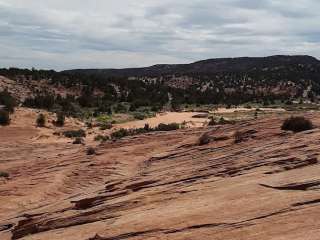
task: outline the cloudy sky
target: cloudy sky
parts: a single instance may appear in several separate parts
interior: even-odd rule
[[[32,67],[50,69],[91,68],[114,68],[144,66],[160,63],[185,63],[203,59],[221,57],[254,56],[262,56],[278,54],[307,54],[320,58],[320,0],[177,0],[14,0],[0,0],[0,67]]]

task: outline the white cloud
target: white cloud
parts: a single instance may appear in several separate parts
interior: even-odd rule
[[[0,0],[0,45],[2,50],[0,54],[0,67],[6,67],[10,66],[64,69],[70,68],[101,67],[124,67],[143,66],[158,63],[179,63],[208,58],[219,57],[248,56],[262,56],[276,54],[307,54],[320,57],[319,43],[320,37],[318,26],[320,19],[320,2],[316,0],[259,0],[193,0],[188,2],[180,0],[94,0],[90,1],[72,0],[31,0],[27,1],[15,0]]]

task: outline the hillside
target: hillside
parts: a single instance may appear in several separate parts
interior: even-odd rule
[[[190,239],[235,239],[240,240],[299,239],[318,240],[320,225],[318,218],[320,211],[319,146],[320,128],[296,134],[279,130],[285,115],[274,115],[256,120],[243,121],[234,125],[217,126],[147,134],[127,138],[114,142],[102,143],[96,147],[96,155],[88,156],[84,145],[74,145],[66,139],[52,135],[53,129],[39,129],[30,124],[34,119],[35,114],[26,110],[17,110],[9,127],[0,127],[1,154],[0,169],[10,173],[10,178],[0,180],[0,239],[51,240],[118,240],[128,239],[132,240],[165,239],[175,240]],[[208,132],[212,139],[211,143],[198,147],[198,138],[203,132]],[[317,127],[320,123],[320,113],[304,113],[306,117],[312,120]],[[233,136],[236,131],[240,131],[246,136],[240,143],[235,143]],[[76,123],[68,122],[68,126],[72,127]]]
[[[33,94],[29,94],[30,98],[40,95],[49,94],[54,98],[71,96],[77,98],[81,97],[83,103],[90,103],[96,107],[103,105],[110,105],[110,102],[129,102],[138,106],[153,106],[157,108],[165,106],[170,100],[176,106],[182,104],[231,104],[236,105],[251,102],[260,102],[267,104],[277,101],[308,100],[317,101],[320,94],[320,62],[315,58],[308,56],[273,56],[261,58],[238,58],[210,59],[189,64],[159,65],[143,68],[119,69],[94,69],[72,70],[57,72],[53,71],[17,69],[0,69],[0,74],[27,88]],[[34,82],[38,82],[46,90],[42,91],[35,87]],[[29,99],[29,107],[35,104]],[[67,101],[75,101],[73,98]]]
[[[209,75],[212,74],[232,72],[243,72],[245,73],[256,70],[260,70],[266,68],[280,68],[291,67],[296,65],[320,67],[320,61],[313,57],[309,56],[291,56],[277,55],[279,56],[261,57],[251,57],[229,58],[224,58],[210,59],[187,64],[160,64],[148,67],[142,68],[114,69],[83,69],[67,70],[62,72],[69,73],[80,73],[89,75],[94,74],[110,77],[153,77],[178,74],[180,75],[199,74]]]

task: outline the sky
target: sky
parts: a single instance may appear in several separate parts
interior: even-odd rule
[[[0,68],[7,67],[39,68],[60,70],[78,68],[113,68],[136,67],[167,63],[189,63],[194,61],[212,58],[250,56],[264,56],[284,54],[293,55],[311,55],[320,59],[320,0],[314,0],[89,0],[0,0]]]

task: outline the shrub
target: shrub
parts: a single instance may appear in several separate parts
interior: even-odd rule
[[[89,147],[86,151],[87,155],[94,155],[96,152],[94,148],[93,147]]]
[[[133,113],[133,117],[138,120],[143,120],[147,118],[154,117],[157,115],[153,112],[150,112],[149,109],[145,108],[147,109],[142,109],[141,111],[135,112]]]
[[[287,119],[286,119],[282,125],[281,129],[284,130],[289,130],[295,132],[299,132],[313,129],[313,125],[311,121],[303,117],[291,117]]]
[[[221,117],[219,120],[219,124],[222,125],[231,124],[235,124],[235,121],[224,119],[226,118]]]
[[[203,133],[200,137],[198,141],[198,143],[200,146],[205,145],[209,143],[210,143],[210,136],[208,132],[204,132],[206,133]]]
[[[200,113],[202,114],[197,114],[192,116],[192,118],[208,118],[208,114],[206,113]]]
[[[139,120],[143,120],[148,117],[148,115],[142,112],[135,112],[133,115],[135,119]]]
[[[75,140],[73,142],[73,144],[83,144],[83,139],[84,138],[79,137],[75,138]]]
[[[212,117],[211,116],[209,123],[208,124],[209,126],[213,126],[217,124],[214,118]]]
[[[293,102],[290,100],[288,100],[284,103],[287,105],[293,105]]]
[[[126,129],[125,129],[122,128],[112,133],[111,136],[112,139],[120,139],[129,135],[129,131]]]
[[[234,124],[236,122],[234,121],[228,120],[223,117],[219,117],[221,118],[218,120],[216,120],[212,117],[211,117],[209,122],[208,124],[209,126],[220,125]]]
[[[0,110],[0,125],[4,125],[2,126],[10,124],[10,117],[9,112],[4,110]]]
[[[91,121],[85,123],[88,129],[89,127],[89,129],[93,128],[93,125]]]
[[[147,131],[153,130],[152,129],[148,123],[147,122],[144,126],[144,130]]]
[[[234,135],[234,137],[235,143],[239,143],[243,141],[245,137],[243,133],[239,131],[236,131]]]
[[[176,123],[166,124],[160,123],[157,127],[153,128],[151,128],[147,123],[143,128],[131,129],[123,129],[123,128],[116,131],[111,134],[111,138],[114,139],[119,139],[123,138],[127,136],[132,136],[149,132],[156,131],[171,131],[175,130],[180,129],[180,125]]]
[[[118,103],[114,108],[114,111],[117,113],[126,113],[128,110],[126,105],[122,103]]]
[[[238,143],[249,140],[249,139],[257,137],[255,135],[258,131],[253,129],[249,129],[251,130],[238,131],[237,130],[234,134],[235,143]]]
[[[110,140],[110,137],[108,136],[98,135],[96,136],[95,136],[94,140],[96,141],[100,141],[104,142]]]
[[[154,112],[159,112],[161,110],[161,106],[152,106],[151,111]]]
[[[64,131],[63,134],[65,137],[71,138],[75,138],[80,137],[78,138],[85,137],[86,137],[86,134],[84,130],[82,129],[78,129],[80,130],[74,130]]]
[[[180,125],[177,123],[172,123],[168,124],[160,123],[155,129],[155,131],[171,131],[180,129]]]
[[[103,130],[112,129],[113,126],[112,123],[108,122],[103,123],[99,124],[100,126],[100,130]]]
[[[221,117],[219,120],[219,124],[223,124],[222,125],[227,123],[227,119],[226,121],[224,117]]]
[[[36,125],[39,127],[44,127],[46,122],[46,118],[44,114],[40,113],[42,114],[39,114],[36,120]]]
[[[130,106],[129,111],[132,111],[130,112],[136,111],[137,108],[135,104],[133,102]]]
[[[9,113],[13,113],[14,111],[14,109],[17,105],[16,99],[10,95],[10,94],[7,90],[3,90],[5,91],[0,92],[0,105],[4,105],[5,106],[5,110],[9,112]]]
[[[57,113],[57,120],[54,122],[56,126],[60,127],[64,126],[65,120],[65,116],[64,114],[60,112],[61,113]]]
[[[9,173],[1,171],[0,172],[0,178],[9,178]]]

